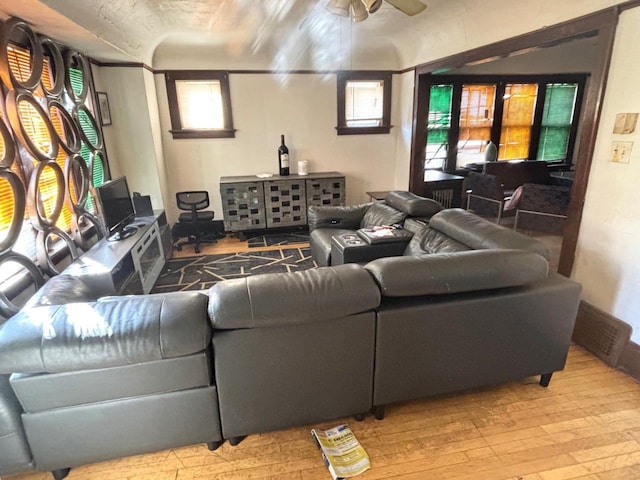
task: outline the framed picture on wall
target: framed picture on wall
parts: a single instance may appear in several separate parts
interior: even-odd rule
[[[111,125],[112,123],[110,110],[108,101],[108,97],[106,92],[96,92],[97,94],[101,124],[104,126]]]

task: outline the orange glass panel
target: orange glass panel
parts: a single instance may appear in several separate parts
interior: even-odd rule
[[[29,79],[31,72],[31,56],[28,50],[15,46],[8,46],[7,49],[8,59],[11,70],[16,78],[21,82],[23,82]]]
[[[4,238],[8,229],[10,228],[13,218],[13,213],[15,206],[12,187],[5,178],[0,177],[0,237]]]
[[[44,123],[34,107],[26,102],[20,102],[19,107],[19,114],[23,125],[27,134],[39,147],[41,151],[48,153],[52,140]],[[46,168],[42,173],[39,183],[39,191],[40,211],[48,217],[53,210],[57,196],[58,198],[56,176],[52,169]],[[29,78],[31,68],[31,57],[28,50],[16,46],[8,47],[9,62],[15,75],[22,80]],[[72,213],[65,204],[55,226],[65,231],[70,231]],[[49,59],[45,56],[41,81],[50,90],[53,85],[53,76]],[[52,109],[48,116],[60,138],[65,139],[64,127],[56,109]],[[66,154],[63,149],[59,149],[59,153],[55,160],[64,172]],[[0,190],[0,202],[4,203],[4,199]],[[41,97],[36,91],[33,97]]]
[[[507,84],[505,90],[503,115],[498,160],[524,159],[528,158],[529,152],[531,129],[533,122],[538,88],[537,84]]]
[[[485,146],[491,135],[491,128],[493,124],[495,103],[496,86],[492,84],[479,84],[477,85],[463,85],[460,107],[459,136],[457,147],[458,163],[463,164],[482,160]]]

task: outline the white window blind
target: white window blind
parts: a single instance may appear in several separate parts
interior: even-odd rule
[[[345,95],[345,116],[347,127],[374,127],[382,125],[383,117],[383,109],[384,81],[347,81]]]
[[[175,83],[180,116],[181,125],[183,129],[224,129],[224,119],[221,88],[220,81],[216,80],[177,80]]]

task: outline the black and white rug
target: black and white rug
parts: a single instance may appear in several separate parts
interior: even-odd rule
[[[303,248],[287,248],[257,252],[246,252],[231,254],[208,255],[196,257],[186,257],[169,260],[165,266],[154,288],[152,293],[162,293],[174,291],[195,290],[203,290],[209,288],[219,281],[234,278],[241,278],[260,273],[295,272],[317,267],[311,256],[309,247]]]
[[[288,232],[261,234],[247,237],[247,244],[249,248],[272,246],[284,246],[293,244],[308,243],[309,241],[309,235],[308,231],[300,231],[296,232]]]

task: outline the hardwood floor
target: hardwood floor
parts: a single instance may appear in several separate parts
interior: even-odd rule
[[[173,250],[173,258],[180,258],[201,255],[228,254],[231,253],[252,251],[253,252],[275,250],[282,248],[278,246],[257,247],[249,248],[246,240],[241,240],[236,236],[232,235],[228,235],[211,244],[201,244],[200,249],[200,254],[195,254],[193,245],[187,245],[183,246],[181,251]],[[299,244],[292,244],[286,246],[289,248],[308,247],[309,243],[303,243]]]
[[[555,373],[548,388],[539,387],[536,378],[485,389],[388,406],[385,419],[379,422],[369,415],[362,423],[348,417],[327,423],[250,436],[234,448],[227,443],[215,452],[210,452],[204,444],[73,468],[68,480],[242,480],[246,479],[327,480],[331,478],[309,433],[310,429],[327,427],[348,423],[370,456],[372,468],[356,478],[364,480],[400,478],[405,479],[502,480],[617,480],[640,479],[640,383],[625,374],[609,367],[581,347],[572,346],[565,371]],[[201,255],[247,251],[246,243],[230,235],[215,244],[203,245]],[[3,478],[7,480],[51,480],[50,473],[32,472]],[[174,257],[194,256],[193,247],[185,246],[182,252],[174,252]],[[264,247],[253,251],[271,249],[275,247]]]
[[[640,478],[640,383],[621,372],[610,368],[577,345],[571,349],[565,370],[554,375],[548,389],[538,386],[536,377],[491,388],[389,406],[384,420],[378,421],[369,415],[362,423],[349,418],[328,423],[257,435],[251,435],[234,448],[227,443],[212,453],[203,444],[74,468],[68,478],[72,480],[163,480],[210,479],[223,480],[260,479],[325,480],[331,479],[309,434],[311,427],[329,427],[347,421],[370,456],[372,469],[357,477],[363,480],[399,478],[405,479],[504,480],[624,480]],[[43,480],[52,478],[48,473],[30,473],[6,477],[11,480]]]

